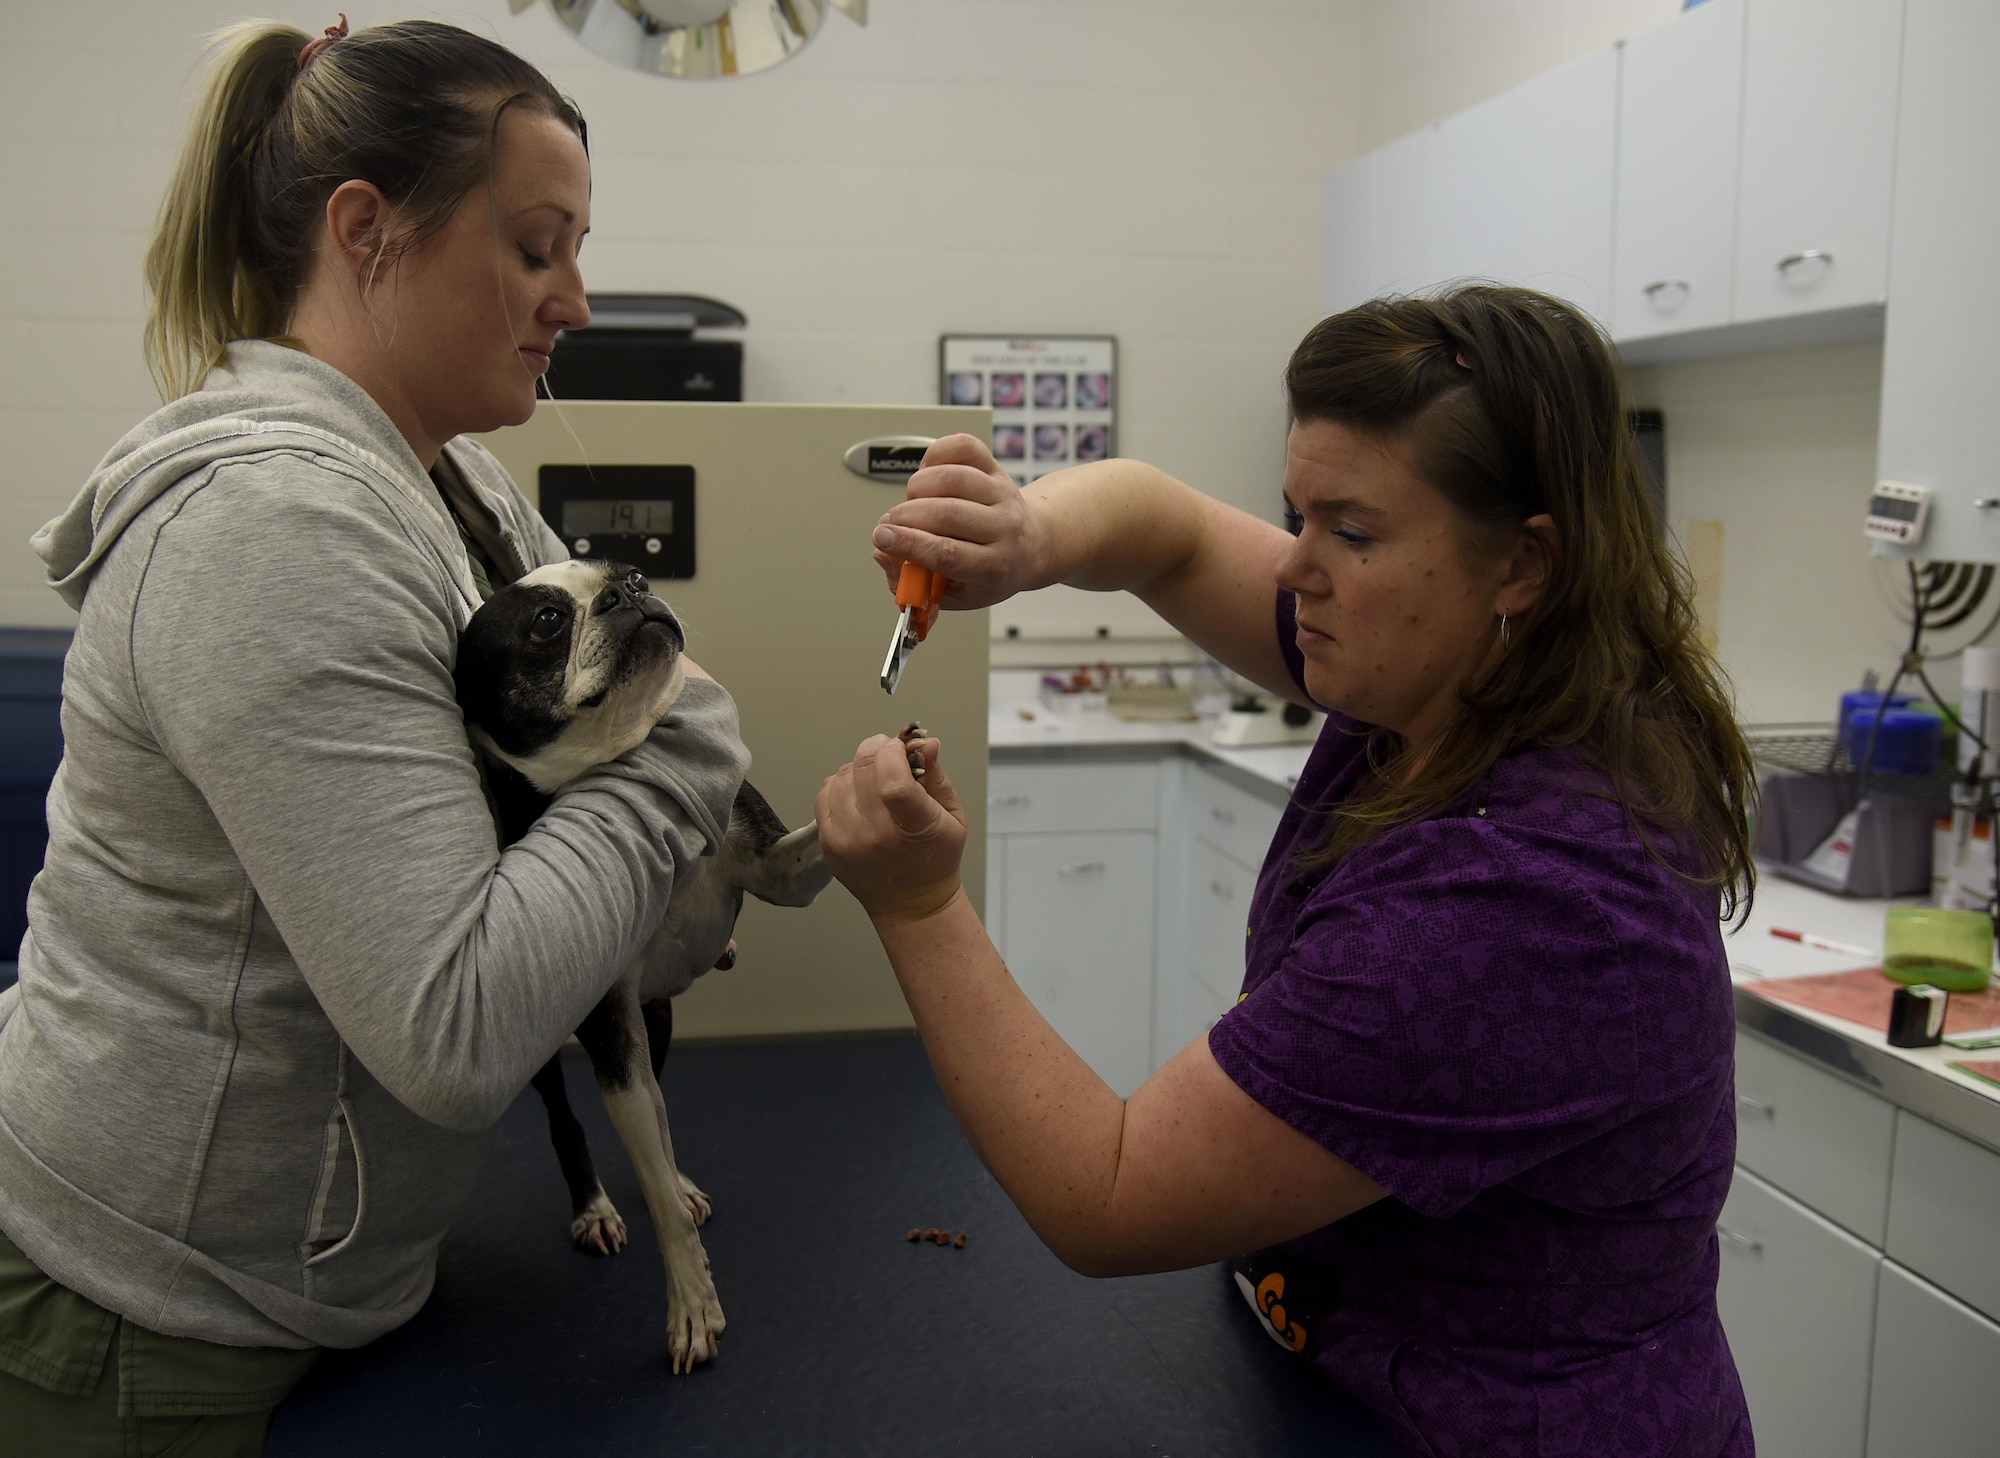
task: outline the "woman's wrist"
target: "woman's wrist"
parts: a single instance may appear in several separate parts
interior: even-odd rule
[[[866,909],[879,934],[910,928],[933,921],[951,911],[960,903],[970,906],[960,879],[955,876],[927,887],[913,889],[908,895],[890,903],[882,903]]]

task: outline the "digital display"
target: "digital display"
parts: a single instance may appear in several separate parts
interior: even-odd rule
[[[1913,523],[1917,518],[1920,502],[1877,495],[1870,499],[1869,514],[1874,517]]]
[[[674,502],[670,500],[583,500],[565,500],[561,507],[563,535],[567,537],[587,537],[594,534],[669,535],[674,531]]]
[[[651,579],[689,579],[695,576],[699,519],[695,469],[689,464],[629,464],[595,465],[553,462],[541,464],[536,475],[540,514],[577,557],[617,558],[641,569]]]

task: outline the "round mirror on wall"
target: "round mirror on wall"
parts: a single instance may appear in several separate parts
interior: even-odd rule
[[[866,0],[545,0],[557,19],[589,49],[615,64],[652,75],[681,79],[727,78],[754,74],[772,68],[799,53],[818,33],[829,9],[840,9],[858,23],[866,24]],[[509,0],[516,14],[530,7],[536,0]]]

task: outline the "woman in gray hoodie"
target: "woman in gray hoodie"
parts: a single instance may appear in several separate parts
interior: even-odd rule
[[[635,954],[665,909],[677,869],[716,844],[747,761],[727,694],[695,678],[647,743],[565,789],[529,835],[501,851],[452,689],[455,640],[488,586],[568,555],[488,452],[463,437],[527,419],[557,332],[588,320],[576,254],[589,218],[584,122],[540,73],[494,43],[442,24],[408,23],[312,40],[288,26],[250,21],[225,33],[149,254],[149,356],[169,403],[117,443],[68,511],[35,538],[56,590],[79,612],[61,709],[66,751],[48,802],[50,849],[32,890],[18,986],[0,1000],[0,1427],[37,1451],[257,1452],[269,1415],[320,1346],[356,1347],[410,1319],[430,1292],[439,1240],[477,1178],[496,1118]]]

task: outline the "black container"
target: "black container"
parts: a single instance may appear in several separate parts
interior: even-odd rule
[[[1908,1048],[1935,1046],[1940,1043],[1950,995],[1942,989],[1925,984],[1897,988],[1894,992],[1886,1040],[1890,1046]]]

